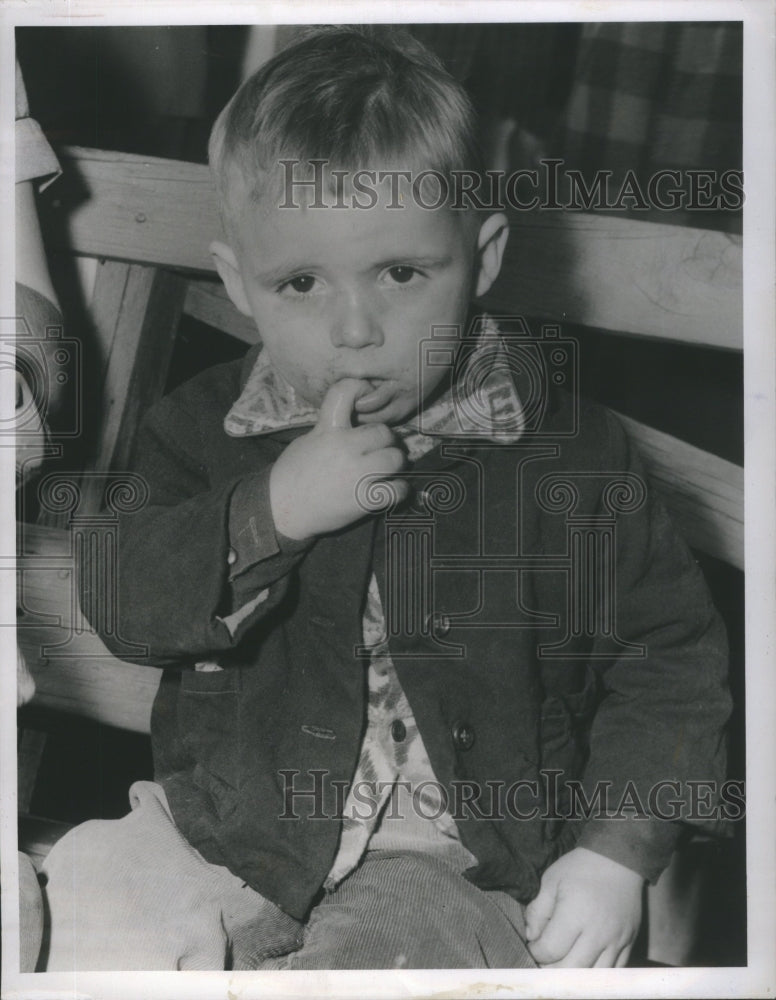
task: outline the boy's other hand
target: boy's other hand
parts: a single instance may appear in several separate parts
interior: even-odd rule
[[[270,475],[270,501],[276,529],[288,538],[301,540],[338,530],[369,513],[357,499],[356,486],[365,475],[391,479],[394,494],[403,499],[408,489],[406,482],[394,478],[404,465],[404,453],[396,446],[394,434],[387,425],[377,423],[354,427],[352,423],[355,400],[372,388],[367,381],[349,378],[341,380],[330,387],[322,403],[317,424],[309,433],[293,441],[277,460]]]
[[[615,861],[579,846],[558,859],[543,874],[539,895],[526,907],[526,936],[532,956],[540,966],[579,968],[591,967],[608,968],[625,966],[640,924],[643,880],[637,873]]]

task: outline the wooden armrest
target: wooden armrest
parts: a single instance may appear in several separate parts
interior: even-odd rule
[[[151,708],[163,672],[159,669],[121,660],[112,655],[81,613],[74,590],[74,573],[69,553],[71,539],[65,530],[23,525],[23,540],[17,565],[19,582],[17,602],[23,613],[18,619],[17,639],[36,684],[35,704],[79,715],[102,723],[137,732],[149,733]]]

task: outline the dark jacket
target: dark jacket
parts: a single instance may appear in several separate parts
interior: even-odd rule
[[[120,523],[118,635],[149,645],[149,663],[167,667],[154,708],[152,730],[157,780],[164,785],[178,827],[207,860],[227,867],[295,917],[303,918],[315,900],[338,847],[337,811],[355,769],[364,724],[365,660],[357,654],[368,578],[373,567],[389,607],[390,650],[439,782],[445,787],[463,842],[479,861],[466,875],[483,888],[504,888],[525,902],[536,894],[542,870],[576,841],[655,879],[669,859],[680,825],[649,815],[660,801],[689,803],[688,779],[720,782],[724,776],[723,726],[729,711],[724,631],[694,561],[652,493],[640,494],[641,467],[615,418],[600,407],[581,405],[578,432],[569,435],[570,403],[562,399],[547,413],[540,436],[527,436],[515,447],[470,441],[448,442],[418,462],[412,480],[414,501],[385,516],[368,516],[346,529],[305,546],[276,539],[269,513],[268,469],[295,432],[237,439],[226,436],[221,425],[255,357],[210,369],[162,401],[148,416],[139,450],[139,472],[149,481],[150,503]],[[562,819],[569,802],[566,780],[583,776],[588,801],[605,788],[609,812],[626,803],[618,818]],[[191,668],[199,660],[217,661],[223,670],[205,673]],[[658,799],[653,789],[666,780],[681,782]],[[229,616],[259,598],[241,622]],[[428,552],[405,541],[428,538]],[[434,492],[435,476],[451,493]],[[545,807],[547,783],[558,786]]]

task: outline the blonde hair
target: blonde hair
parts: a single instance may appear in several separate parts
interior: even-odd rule
[[[264,195],[270,177],[277,174],[280,161],[326,161],[331,168],[353,171],[403,162],[408,168],[434,170],[448,177],[456,170],[481,173],[476,117],[466,93],[431,52],[404,29],[381,26],[343,26],[313,29],[273,58],[242,84],[215,122],[210,136],[209,160],[226,226],[238,208],[236,194],[256,202]]]

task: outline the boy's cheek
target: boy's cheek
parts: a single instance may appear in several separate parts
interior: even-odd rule
[[[290,384],[302,401],[316,407],[320,405],[330,385],[335,379],[333,375],[327,375],[325,362],[317,358],[310,344],[301,344],[294,339],[287,345],[288,349],[279,350],[273,341],[265,341],[265,348],[274,371]]]
[[[297,377],[289,380],[302,401],[318,409],[321,405],[329,387],[327,383],[319,379],[311,380],[305,377]]]

